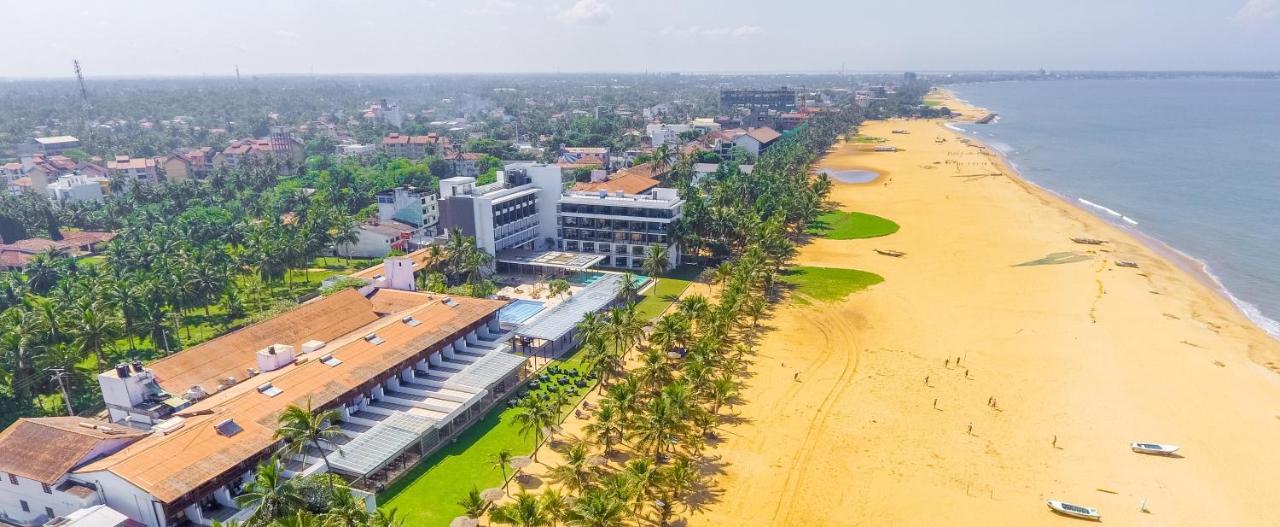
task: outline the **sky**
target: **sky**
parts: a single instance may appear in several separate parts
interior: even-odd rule
[[[237,66],[243,75],[585,72],[777,72],[1013,70],[1280,70],[1280,0],[948,0],[944,1],[782,0],[203,0],[0,0],[0,18],[9,20],[0,49],[0,78],[71,76],[72,59],[80,59],[87,77],[233,75]]]

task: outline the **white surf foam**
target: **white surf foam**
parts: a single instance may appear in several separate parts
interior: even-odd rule
[[[1085,205],[1104,212],[1116,218],[1124,218],[1124,215],[1115,210],[1099,204],[1090,201],[1083,198],[1077,198],[1079,202]]]
[[[956,126],[950,123],[944,123],[944,126],[949,129],[960,132],[964,133],[968,131],[958,126]]]

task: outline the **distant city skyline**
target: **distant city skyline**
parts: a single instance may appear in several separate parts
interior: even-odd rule
[[[1198,70],[1243,71],[1280,70],[1280,0],[1203,0],[1189,6],[1146,0],[1121,3],[1085,0],[1069,6],[995,1],[886,3],[869,1],[655,0],[408,0],[391,4],[345,0],[180,3],[151,0],[52,0],[48,2],[0,0],[8,19],[26,22],[10,24],[0,78],[70,77],[72,59],[80,59],[88,77],[234,75],[237,66],[242,75],[617,72],[854,72],[920,70]]]

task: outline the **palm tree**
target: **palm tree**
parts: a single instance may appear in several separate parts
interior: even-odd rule
[[[548,293],[548,297],[557,297],[570,294],[571,288],[570,283],[564,279],[552,279],[547,282]]]
[[[637,522],[641,520],[644,506],[650,503],[655,495],[656,490],[660,480],[660,473],[653,462],[644,458],[638,458],[629,462],[623,472],[634,488],[632,499]]]
[[[551,480],[561,485],[570,492],[580,493],[590,486],[596,473],[589,464],[590,455],[586,444],[580,441],[575,441],[564,453],[565,458],[564,463],[553,468],[549,474]]]
[[[513,525],[521,527],[542,527],[550,525],[550,518],[543,506],[543,502],[535,495],[531,495],[522,490],[516,497],[515,502],[496,507],[490,511],[489,515],[491,520],[497,523],[507,525]]]
[[[306,456],[308,446],[314,446],[326,467],[326,472],[333,472],[322,443],[333,444],[332,440],[343,433],[339,423],[342,415],[336,410],[318,411],[312,407],[312,401],[308,398],[305,408],[290,404],[278,418],[278,427],[274,434],[274,439],[284,439],[288,444],[288,450],[295,455]],[[331,493],[335,490],[332,478],[329,479]]]
[[[575,527],[623,527],[624,521],[625,505],[623,501],[606,492],[593,490],[585,493],[576,501],[566,514],[566,524]]]
[[[52,249],[35,253],[29,261],[24,271],[27,277],[27,285],[33,292],[43,294],[53,287],[61,277],[66,266],[66,257]]]
[[[655,288],[657,283],[658,277],[665,273],[669,265],[669,257],[667,248],[662,245],[650,245],[645,255],[641,266],[646,273],[655,280]]]
[[[123,331],[121,324],[109,311],[101,309],[97,303],[86,303],[85,307],[79,310],[79,318],[73,322],[72,332],[75,337],[75,344],[79,352],[84,356],[93,355],[97,360],[99,370],[106,368],[107,362],[102,351],[117,339]]]
[[[344,255],[346,259],[347,267],[351,267],[351,249],[360,239],[359,226],[351,216],[344,216],[339,219],[336,230],[331,236],[335,249],[339,247],[345,247]]]
[[[468,492],[466,496],[456,503],[464,509],[464,514],[469,517],[474,519],[478,519],[483,515],[485,510],[488,506],[488,502],[483,499],[479,490],[473,486]]]
[[[284,476],[284,469],[278,457],[273,457],[269,460],[259,465],[253,481],[246,486],[245,493],[236,498],[236,503],[242,507],[255,507],[255,511],[246,522],[246,527],[268,526],[273,521],[284,517],[302,508],[305,502],[290,480]]]
[[[493,456],[492,461],[494,468],[500,469],[503,479],[503,487],[505,491],[508,487],[507,469],[513,457],[514,457],[510,449],[503,448]]]
[[[538,450],[542,442],[542,435],[545,430],[550,430],[557,422],[556,412],[552,411],[549,406],[543,403],[535,397],[526,397],[522,401],[513,417],[522,435],[534,434],[534,443],[533,458],[536,462]]]
[[[549,488],[541,493],[540,498],[542,505],[542,509],[546,513],[552,527],[555,527],[559,522],[563,520],[568,507],[568,502],[558,489]]]
[[[584,431],[603,447],[605,456],[610,454],[614,442],[624,434],[623,424],[620,418],[621,414],[613,404],[605,404],[597,411],[592,421],[584,425]]]

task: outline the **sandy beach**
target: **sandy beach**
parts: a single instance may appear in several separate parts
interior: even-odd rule
[[[745,423],[724,429],[728,439],[715,450],[724,466],[719,499],[689,518],[689,525],[1067,525],[1080,521],[1051,514],[1043,500],[1053,498],[1099,508],[1105,522],[1120,525],[1277,525],[1280,455],[1269,449],[1280,441],[1280,345],[1248,321],[1226,299],[1125,232],[1015,177],[995,156],[933,120],[868,122],[858,132],[886,139],[901,152],[872,152],[867,144],[844,143],[832,151],[823,167],[878,171],[883,177],[870,184],[837,184],[832,197],[841,208],[884,216],[902,225],[895,235],[867,240],[815,240],[801,249],[796,264],[860,269],[884,275],[885,282],[836,303],[780,306],[770,320],[740,413]],[[1144,457],[1129,450],[1130,440],[1181,444],[1181,458]],[[982,112],[951,98],[945,103],[972,118]],[[1072,243],[1071,236],[1108,240],[1101,247]],[[905,251],[903,259],[877,255],[873,248]],[[1116,267],[1117,259],[1137,262],[1138,269]]]

